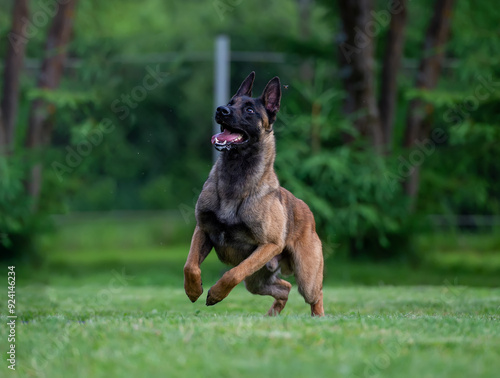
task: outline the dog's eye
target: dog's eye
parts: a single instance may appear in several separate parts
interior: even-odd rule
[[[251,114],[255,112],[253,108],[251,107],[247,107],[246,110],[247,113],[251,113]]]

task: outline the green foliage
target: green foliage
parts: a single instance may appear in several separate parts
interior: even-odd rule
[[[212,153],[210,142],[213,112],[212,56],[214,37],[221,32],[231,36],[232,50],[255,51],[272,51],[278,45],[274,36],[282,34],[283,27],[287,29],[287,38],[300,39],[298,10],[295,4],[284,1],[269,3],[262,1],[229,4],[225,12],[219,13],[216,2],[181,4],[171,1],[151,0],[141,4],[133,2],[106,2],[90,1],[79,4],[76,15],[74,39],[70,48],[79,66],[62,82],[62,88],[56,92],[28,91],[30,97],[43,96],[60,104],[54,132],[54,146],[63,152],[67,147],[75,148],[105,118],[110,118],[116,127],[73,171],[64,177],[64,186],[75,189],[65,201],[71,210],[143,209],[176,208],[181,204],[190,204],[209,172]],[[130,109],[130,115],[123,117],[112,109],[112,105],[141,85],[148,68],[158,66],[170,75],[158,87],[148,92],[146,98]],[[233,79],[231,89],[252,69],[262,72],[269,69],[269,63],[236,63],[232,68]],[[330,47],[325,23],[320,30],[315,28],[314,35],[322,35],[325,49]],[[313,19],[320,20],[323,14],[319,6],[313,10]],[[274,13],[274,18],[261,18],[259,10]],[[258,76],[259,86],[269,79],[263,74]],[[255,39],[256,24],[264,33]],[[278,72],[285,71],[281,66],[275,66]],[[83,186],[88,187],[84,192],[76,189]],[[120,15],[111,10],[120,7]]]
[[[348,123],[338,117],[336,110],[340,105],[341,98],[339,92],[323,89],[324,84],[318,79],[312,87],[305,87],[298,82],[294,85],[300,93],[293,93],[297,98],[286,100],[287,106],[293,109],[300,103],[301,107],[311,109],[311,114],[297,117],[287,117],[285,107],[285,121],[277,125],[278,152],[276,166],[282,185],[308,204],[315,215],[318,229],[322,238],[326,244],[339,243],[352,254],[376,257],[385,257],[408,253],[408,230],[409,222],[406,202],[401,192],[399,182],[393,178],[396,167],[393,161],[375,153],[361,143],[346,145],[342,143],[341,137],[343,133],[353,132]],[[321,145],[315,146],[314,139],[319,137]],[[314,113],[312,109],[321,109]]]
[[[96,94],[89,92],[82,92],[80,93],[74,90],[50,90],[37,88],[33,88],[27,93],[27,98],[30,102],[36,99],[42,99],[54,105],[58,109],[64,111],[66,107],[70,110],[74,111],[84,104],[91,102],[94,98]]]
[[[49,214],[58,213],[65,211],[64,204],[61,200],[61,196],[65,193],[66,186],[61,184],[49,171],[50,163],[59,154],[48,149],[43,156],[39,156],[35,153],[22,155],[16,152],[10,155],[0,154],[0,260],[13,260],[36,264],[41,260],[41,249],[40,240],[53,229]],[[31,170],[38,164],[46,168],[43,177],[41,197],[43,200],[35,204],[31,195],[27,192],[26,186]]]
[[[0,231],[2,235],[0,245],[5,248],[11,247],[12,243],[9,235],[20,233],[23,229],[30,214],[30,202],[27,198],[25,193],[23,180],[25,172],[22,168],[21,164],[10,157],[4,155],[0,155],[0,188]]]
[[[498,110],[500,102],[500,74],[498,62],[500,58],[500,45],[498,41],[498,18],[495,5],[488,3],[476,4],[466,0],[457,2],[452,17],[452,35],[447,45],[445,64],[439,81],[438,88],[432,91],[420,91],[413,88],[403,89],[407,99],[418,97],[433,105],[434,111],[431,121],[432,128],[440,128],[446,132],[446,142],[435,144],[435,152],[426,157],[422,165],[421,183],[418,201],[418,208],[422,213],[467,214],[482,214],[491,215],[500,213],[500,194],[499,175],[500,149],[497,142],[500,136],[498,125],[500,121]],[[418,22],[418,17],[412,16],[409,26],[409,44],[413,38],[411,34],[421,32],[411,27]],[[423,8],[414,3],[411,8]]]
[[[497,110],[500,103],[500,90],[498,75],[488,76],[482,72],[475,77],[467,78],[469,89],[461,91],[453,91],[454,85],[446,81],[443,87],[450,87],[434,92],[426,92],[423,98],[434,106],[435,111],[432,120],[433,126],[444,131],[446,141],[434,144],[435,151],[429,154],[424,161],[421,190],[419,198],[421,212],[433,213],[470,214],[482,214],[491,215],[500,213],[500,184],[495,178],[499,176],[500,147],[497,142],[500,138],[500,131],[497,125],[500,120]]]
[[[31,159],[44,161],[44,184],[40,206],[42,212],[104,210],[191,208],[210,169],[212,154],[210,142],[213,113],[213,46],[215,36],[222,33],[229,35],[234,60],[231,64],[231,92],[251,70],[257,71],[256,94],[272,76],[279,75],[289,90],[283,90],[282,107],[275,126],[278,143],[277,170],[283,185],[309,204],[316,216],[319,229],[326,244],[341,243],[341,249],[384,255],[387,251],[408,250],[408,235],[415,232],[414,220],[405,216],[407,205],[392,174],[398,171],[397,157],[410,154],[400,148],[405,129],[407,102],[418,97],[435,106],[431,128],[442,128],[448,137],[421,165],[421,183],[416,209],[420,214],[453,213],[500,214],[500,150],[498,146],[499,66],[500,49],[495,3],[458,1],[452,16],[452,34],[446,49],[446,62],[436,90],[424,91],[414,89],[415,70],[421,57],[423,40],[433,9],[433,1],[409,2],[403,66],[398,77],[399,97],[394,133],[394,155],[382,158],[369,151],[362,142],[345,147],[341,135],[354,132],[343,114],[341,103],[343,95],[335,54],[337,47],[333,42],[340,28],[338,4],[334,2],[312,2],[309,25],[296,2],[284,1],[201,2],[179,3],[172,0],[122,1],[79,1],[75,16],[75,29],[69,49],[71,66],[67,68],[59,89],[50,91],[36,89],[36,76],[44,48],[50,18],[33,32],[27,45],[27,67],[21,81],[21,99],[15,147],[18,156],[23,155],[31,100],[41,98],[55,105],[57,110],[51,120],[54,126],[51,149],[33,152]],[[1,178],[2,204],[0,225],[3,243],[8,243],[15,230],[24,229],[29,222],[29,198],[22,194],[25,171],[20,161],[9,163],[9,174]],[[93,136],[107,118],[115,127],[77,164],[60,178],[51,163],[67,164],[68,149],[75,150]],[[111,107],[142,86],[149,67],[169,74],[162,82],[129,108],[127,116]],[[283,53],[284,61],[268,62],[266,58],[249,60],[241,52],[262,52]],[[383,25],[376,36],[375,61],[381,63],[388,25]],[[11,1],[0,15],[0,34],[5,37],[9,30]],[[300,81],[305,63],[309,64],[315,81],[309,86]],[[479,99],[475,91],[484,79],[491,83],[488,97]],[[44,12],[42,2],[30,4],[30,13]],[[375,1],[375,11],[387,10],[388,2]],[[7,44],[0,45],[0,57],[4,58]]]
[[[391,238],[400,233],[406,234],[409,221],[406,204],[399,188],[390,178],[391,172],[382,158],[373,153],[362,151],[357,151],[351,147],[344,146],[314,155],[298,153],[294,159],[291,154],[280,157],[277,165],[283,185],[309,204],[315,214],[318,228],[325,241],[335,241],[342,244],[355,242],[348,247],[365,254],[376,253],[377,244],[384,249],[392,250],[386,253],[391,256],[411,252],[407,250],[397,250],[408,246],[391,244]],[[367,237],[373,244],[367,246]]]
[[[42,229],[41,219],[43,218],[37,214],[33,214],[31,198],[27,195],[24,187],[26,174],[26,165],[16,157],[0,155],[0,260],[17,260],[19,261],[28,260],[36,255],[34,240],[36,233]]]
[[[147,183],[142,189],[140,195],[146,207],[152,209],[170,209],[175,208],[178,204],[178,200],[174,197],[171,194],[176,192],[175,181],[171,177],[165,176],[160,176]]]

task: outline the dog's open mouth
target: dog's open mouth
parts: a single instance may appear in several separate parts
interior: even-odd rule
[[[217,134],[212,137],[211,141],[215,148],[220,151],[225,149],[226,150],[230,150],[233,146],[240,145],[247,142],[248,140],[246,133],[241,130],[227,128],[225,125],[221,125],[222,132]]]

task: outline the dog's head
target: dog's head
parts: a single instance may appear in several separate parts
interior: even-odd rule
[[[260,97],[252,98],[252,88],[255,76],[255,72],[251,72],[241,85],[237,92],[231,99],[227,105],[219,106],[216,111],[215,116],[215,120],[221,127],[221,133],[217,134],[212,137],[212,144],[219,150],[241,150],[249,147],[262,140],[263,135],[272,131],[272,126],[275,120],[280,107],[281,91],[281,86],[279,78],[275,77],[269,81]]]

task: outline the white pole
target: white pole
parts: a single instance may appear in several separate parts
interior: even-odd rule
[[[230,38],[226,35],[220,35],[216,37],[215,46],[215,52],[214,63],[215,67],[214,76],[214,114],[216,108],[221,105],[225,105],[229,101],[230,79]],[[213,128],[214,134],[220,132],[220,126],[213,120]],[[213,152],[213,158],[214,162],[217,160],[219,153],[214,147]]]

